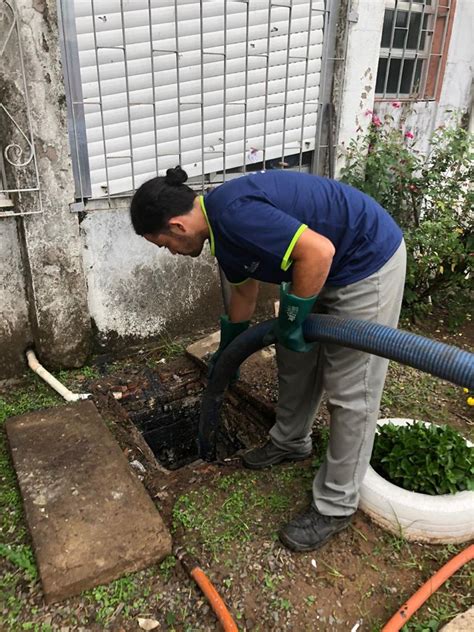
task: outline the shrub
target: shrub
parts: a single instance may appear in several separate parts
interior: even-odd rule
[[[373,468],[382,476],[394,484],[407,490],[431,495],[446,494],[466,490],[474,490],[474,468],[473,449],[468,446],[462,436],[450,426],[427,425],[417,422],[407,426],[398,426],[388,423],[379,428],[376,437],[371,462]]]
[[[425,158],[414,149],[413,133],[405,131],[402,124],[394,128],[393,117],[386,115],[384,124],[374,115],[367,133],[351,141],[345,153],[345,165],[341,172],[341,180],[371,195],[392,215],[404,231],[407,246],[408,262],[404,306],[410,317],[427,314],[433,306],[450,304],[449,316],[452,326],[462,321],[471,298],[470,289],[474,243],[474,194],[471,184],[474,173],[472,158],[472,136],[462,126],[438,128],[432,136],[430,154]]]

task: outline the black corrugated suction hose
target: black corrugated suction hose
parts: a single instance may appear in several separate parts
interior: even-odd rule
[[[303,328],[305,339],[309,342],[324,342],[333,343],[374,354],[421,370],[474,391],[474,354],[462,350],[457,347],[434,341],[421,336],[375,323],[326,315],[312,315],[305,322]],[[274,321],[270,320],[254,326],[236,338],[224,351],[217,362],[211,378],[202,398],[198,440],[201,458],[207,461],[213,461],[216,457],[216,435],[219,425],[220,408],[227,385],[241,363],[248,357],[268,344],[264,339],[271,330]]]

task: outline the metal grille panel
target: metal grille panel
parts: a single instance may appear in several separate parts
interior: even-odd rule
[[[0,0],[0,64],[4,65],[10,73],[13,67],[22,79],[18,83],[20,92],[19,103],[13,106],[7,101],[0,102],[0,167],[0,217],[37,214],[43,212],[37,160],[34,142],[31,115],[31,110],[27,84],[20,30],[19,17],[13,0]],[[25,210],[22,200],[24,196],[34,197],[33,210]],[[9,91],[5,90],[7,96]]]
[[[283,164],[290,156],[297,156],[299,165],[303,164],[303,154],[314,150],[316,143],[323,50],[323,33],[327,13],[324,0],[283,0],[276,2],[259,0],[75,0],[72,9],[70,3],[62,2],[66,54],[77,58],[77,67],[69,67],[69,74],[76,74],[76,80],[70,81],[72,114],[71,125],[75,131],[71,136],[82,175],[80,179],[81,197],[103,197],[132,192],[145,180],[157,174],[163,175],[167,168],[180,164],[203,186],[211,179],[224,181],[230,169],[244,171],[251,165],[277,159]]]

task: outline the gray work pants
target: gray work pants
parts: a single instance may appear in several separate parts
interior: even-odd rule
[[[277,358],[279,377],[279,399],[276,410],[276,422],[270,432],[271,441],[279,447],[294,452],[308,452],[311,447],[311,428],[322,397],[326,392],[330,416],[330,438],[325,460],[316,474],[313,484],[313,503],[323,515],[344,516],[352,514],[358,506],[360,486],[369,465],[381,398],[388,364],[388,360],[363,352],[332,344],[317,344],[309,353],[296,353],[277,344]],[[344,287],[325,287],[317,299],[317,312],[375,322],[397,327],[403,293],[406,267],[406,249],[403,241],[397,251],[381,269],[367,278]]]

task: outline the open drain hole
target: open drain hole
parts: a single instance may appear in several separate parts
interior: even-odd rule
[[[205,387],[199,369],[195,367],[173,372],[168,370],[157,372],[148,369],[135,385],[129,385],[121,403],[127,411],[130,418],[140,432],[161,465],[170,470],[176,470],[198,459],[198,431],[202,393]],[[261,429],[254,427],[248,405],[243,404],[235,395],[225,401],[222,413],[222,421],[217,439],[217,455],[219,460],[230,457],[238,451],[252,444],[261,434]]]
[[[156,410],[136,424],[158,461],[166,468],[172,470],[177,469],[194,461],[199,458],[197,439],[200,413],[200,401],[191,403],[189,399],[184,401],[177,401],[164,406],[165,410]],[[232,436],[223,425],[217,439],[217,452],[220,459],[227,458],[245,446]]]

